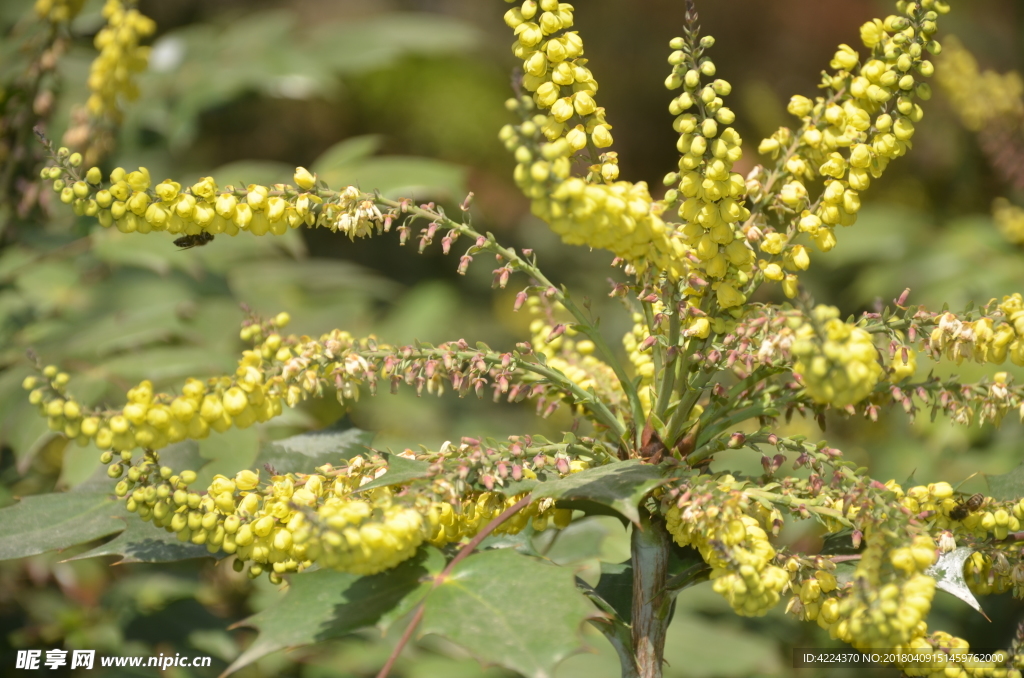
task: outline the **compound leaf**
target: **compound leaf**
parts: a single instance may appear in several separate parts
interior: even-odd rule
[[[998,501],[1016,500],[1024,497],[1024,463],[1021,463],[1009,472],[1001,475],[985,474],[989,489],[989,494]]]
[[[444,568],[445,559],[439,550],[428,547],[421,550],[415,557],[384,573],[366,577],[324,569],[290,577],[290,587],[282,598],[266,609],[237,624],[255,628],[259,631],[257,638],[225,671],[225,676],[277,650],[305,646],[341,636],[378,623],[389,611],[398,606],[408,609],[406,598],[421,598],[429,589],[431,583],[423,581]]]
[[[349,459],[361,452],[366,451],[374,435],[354,427],[348,419],[343,419],[323,430],[301,434],[261,445],[256,461],[256,466],[261,468],[268,463],[280,473],[314,473],[316,467],[329,463],[337,465],[340,461]]]
[[[108,492],[63,492],[25,497],[15,504],[0,511],[0,560],[19,558],[56,550],[61,550],[120,532],[125,529],[125,523],[118,519],[118,514],[124,511],[123,506]]]
[[[538,484],[533,490],[534,500],[546,497],[561,500],[586,500],[612,508],[633,522],[639,523],[638,505],[646,494],[665,481],[659,467],[636,460],[631,460],[596,467],[555,480]]]
[[[580,632],[581,623],[599,614],[576,588],[574,571],[522,555],[511,549],[495,549],[474,554],[456,566],[448,578],[434,589],[427,598],[421,632],[438,634],[461,646],[485,664],[496,664],[518,672],[529,678],[549,678],[560,661],[583,648]]]
[[[427,477],[430,464],[424,461],[410,459],[391,453],[382,453],[388,463],[387,472],[380,477],[360,487],[357,491],[363,491],[408,482],[413,480]]]
[[[120,519],[125,529],[113,539],[90,550],[72,557],[67,560],[78,560],[95,557],[116,555],[122,558],[114,564],[142,562],[151,563],[171,562],[195,558],[208,557],[222,558],[228,555],[222,552],[211,554],[206,547],[179,541],[176,534],[154,526],[133,515],[127,515]],[[123,508],[122,513],[128,513]]]

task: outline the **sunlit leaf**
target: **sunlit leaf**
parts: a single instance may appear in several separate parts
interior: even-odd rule
[[[291,576],[289,589],[276,603],[238,624],[258,629],[260,635],[231,665],[225,673],[233,672],[279,649],[299,647],[332,639],[375,624],[389,611],[400,605],[408,596],[419,600],[429,589],[428,576],[437,574],[444,567],[445,557],[436,549],[427,546],[413,558],[393,569],[377,575],[365,577],[325,569]]]
[[[1024,498],[1024,463],[1021,463],[1005,474],[998,475],[992,474],[984,474],[988,485],[990,496],[998,501],[1010,501]]]
[[[417,479],[428,477],[430,465],[428,462],[406,458],[393,453],[382,453],[388,463],[388,469],[382,476],[359,487],[357,491],[360,492],[381,487],[405,483]]]
[[[598,613],[577,589],[573,571],[522,555],[511,549],[495,549],[474,554],[457,565],[448,577],[427,596],[421,632],[438,634],[461,646],[483,663],[500,665],[532,678],[549,678],[560,661],[583,648],[579,626]],[[543,601],[543,609],[538,609],[538,601]]]
[[[268,464],[280,473],[314,473],[316,467],[329,463],[338,465],[340,461],[347,460],[358,454],[367,450],[373,438],[373,434],[354,427],[348,419],[342,419],[326,429],[305,433],[296,436],[262,444],[256,459],[255,466],[261,468]]]
[[[534,499],[546,497],[569,500],[588,500],[614,509],[635,523],[639,521],[637,507],[644,496],[653,489],[664,482],[662,470],[658,466],[642,463],[638,459],[595,467],[555,480],[539,484],[533,490]]]

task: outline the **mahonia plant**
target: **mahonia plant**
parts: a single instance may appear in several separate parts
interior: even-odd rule
[[[460,274],[482,255],[495,256],[494,288],[523,279],[514,307],[532,315],[529,338],[504,350],[460,340],[402,346],[338,329],[315,338],[287,333],[288,314],[245,320],[240,337],[249,344],[233,374],[185,381],[176,394],[139,382],[120,408],[93,408],[76,399],[69,374],[50,364],[23,384],[51,428],[82,444],[95,443],[128,510],[185,541],[233,556],[235,569],[276,581],[315,565],[360,575],[383,573],[411,558],[425,545],[459,547],[459,561],[488,534],[565,528],[575,513],[552,487],[580,487],[626,469],[641,469],[648,481],[632,500],[634,597],[630,616],[587,589],[603,616],[596,623],[621,651],[624,676],[660,677],[668,603],[684,587],[708,579],[738,615],[762,616],[777,605],[856,648],[935,653],[933,662],[901,661],[904,675],[1021,677],[1024,650],[1016,646],[984,664],[950,657],[967,643],[926,623],[945,559],[965,547],[971,554],[954,578],[977,596],[1008,591],[1024,598],[1024,499],[1004,496],[960,496],[947,481],[909,487],[873,479],[829,444],[783,434],[781,419],[797,414],[824,422],[826,413],[876,420],[884,408],[944,415],[956,424],[999,423],[1009,412],[1024,418],[1024,391],[1002,370],[975,384],[918,373],[920,361],[1024,365],[1024,300],[1018,292],[961,313],[909,305],[906,291],[887,310],[844,319],[838,308],[815,304],[798,279],[817,252],[837,247],[839,227],[855,226],[863,195],[893,161],[909,152],[930,91],[939,18],[950,9],[943,0],[896,1],[896,13],[860,27],[861,49],[840,45],[814,98],[795,95],[787,107],[796,120],[759,143],[765,161],[745,177],[733,171],[744,147],[726,100],[733,87],[716,73],[710,36],[700,36],[693,2],[687,2],[684,33],[671,41],[667,80],[680,160],[664,177],[665,196],[654,200],[647,184],[621,179],[610,122],[574,22],[574,6],[554,0],[523,0],[504,15],[522,71],[507,109],[517,117],[499,135],[516,162],[514,179],[538,216],[567,243],[611,251],[626,281],[611,284],[633,320],[621,343],[627,359],[609,343],[585,305],[547,278],[534,251],[508,247],[471,225],[468,200],[455,217],[433,204],[390,199],[354,186],[329,187],[299,166],[291,184],[221,186],[208,176],[189,186],[169,178],[156,182],[145,168],[103,171],[67,148],[55,149],[41,175],[74,213],[125,233],[172,233],[189,247],[217,237],[276,236],[294,228],[325,228],[355,239],[397,231],[402,245],[415,241],[421,253],[437,239],[446,255],[463,239]],[[557,443],[524,434],[500,443],[466,438],[434,450],[360,454],[308,474],[246,468],[197,488],[195,471],[163,465],[160,452],[172,444],[271,420],[286,408],[332,392],[346,406],[382,387],[532,402],[541,417],[566,407],[585,428]],[[150,21],[110,0],[91,76],[89,112],[114,120],[146,55],[138,40],[153,31]],[[811,519],[850,545],[846,553],[800,553],[772,542],[786,522]],[[741,448],[762,455],[763,476],[709,471],[716,453]],[[694,554],[699,566],[684,582],[668,579],[663,562],[672,551]],[[401,458],[425,463],[419,476],[386,482]],[[757,289],[778,283],[786,304],[752,302]],[[803,475],[780,473],[788,461]],[[65,5],[40,3],[52,14]]]

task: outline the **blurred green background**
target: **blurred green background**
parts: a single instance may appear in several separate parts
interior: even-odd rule
[[[563,246],[530,212],[511,180],[512,162],[497,140],[510,83],[512,37],[500,18],[509,6],[497,0],[256,0],[142,0],[140,9],[159,23],[149,70],[141,79],[142,98],[128,109],[115,154],[103,166],[148,167],[155,179],[190,181],[210,173],[223,183],[287,181],[296,165],[310,166],[333,185],[355,183],[391,194],[436,200],[451,210],[472,190],[474,223],[511,245],[537,248],[550,275],[591,299],[612,342],[632,323],[607,297],[610,254]],[[466,339],[503,347],[523,338],[529,318],[510,309],[517,287],[494,293],[486,260],[478,259],[465,278],[456,274],[457,257],[399,247],[394,235],[353,242],[325,231],[290,232],[286,238],[220,238],[205,248],[177,252],[168,235],[124,236],[71,216],[48,194],[52,218],[13,222],[0,252],[0,505],[29,494],[73,487],[95,471],[98,454],[50,435],[21,390],[27,347],[74,373],[73,389],[84,401],[120,403],[126,388],[145,377],[164,388],[231,369],[242,346],[237,337],[242,302],[267,315],[288,309],[296,333],[314,335],[335,327],[396,342]],[[853,314],[912,288],[910,302],[955,308],[1024,289],[1023,252],[1003,241],[989,215],[995,196],[1015,197],[937,90],[909,153],[870,188],[859,224],[839,233],[839,248],[813,257],[814,266],[804,279],[818,298]],[[226,627],[266,606],[280,593],[263,579],[255,585],[211,561],[110,567],[107,559],[64,562],[65,552],[0,564],[0,673],[11,672],[16,648],[93,648],[106,655],[186,652],[216,657],[210,671],[170,669],[165,676],[215,676],[251,642],[252,630]],[[793,93],[811,94],[838,43],[856,44],[859,24],[892,11],[888,3],[871,0],[702,1],[697,3],[703,29],[718,39],[711,55],[734,91],[730,98],[747,151],[737,170],[745,174],[757,161],[756,142],[790,120],[784,106]],[[669,40],[680,31],[683,0],[580,0],[576,17],[614,131],[624,179],[649,181],[655,194],[677,158],[664,81]],[[953,428],[946,421],[909,423],[900,412],[875,423],[831,420],[828,439],[880,479],[959,482],[976,473],[1005,473],[1020,462],[1021,426]],[[671,678],[827,675],[791,668],[790,647],[832,647],[826,635],[777,611],[762,619],[740,619],[705,584],[680,595],[666,653]],[[565,413],[540,421],[529,407],[403,394],[363,398],[349,415],[357,426],[376,433],[375,446],[400,448],[469,436],[556,432],[572,423]],[[1024,6],[1013,0],[956,2],[941,31],[958,35],[986,68],[1024,70]],[[401,629],[382,639],[368,632],[312,649],[272,655],[239,672],[238,676],[375,676]],[[330,399],[305,404],[264,427],[204,440],[205,474],[232,473],[252,462],[257,437],[275,438],[328,425],[344,414]],[[1007,645],[1023,609],[1007,596],[984,600],[991,624],[952,597],[940,594],[930,622],[984,647]],[[592,572],[599,559],[617,563],[628,555],[627,535],[614,520],[590,519],[572,527],[578,538],[556,540],[548,556]],[[59,140],[72,104],[83,100],[100,2],[90,2],[74,24],[75,44],[60,66],[64,84],[47,134]],[[411,678],[505,675],[479,666],[451,645],[427,637],[405,655],[393,675]],[[611,648],[597,633],[585,630],[594,652],[567,659],[557,677],[613,678],[619,669]],[[10,27],[32,7],[27,0],[5,0],[0,7],[0,41],[11,41]],[[783,543],[814,550],[818,532],[810,525],[787,529]],[[759,474],[759,460],[749,450],[715,462]],[[819,436],[815,424],[794,421],[789,429]],[[954,370],[968,380],[984,373],[967,363]],[[961,489],[984,489],[979,475]]]

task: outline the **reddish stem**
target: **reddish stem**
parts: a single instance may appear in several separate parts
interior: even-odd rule
[[[444,581],[449,576],[455,565],[470,555],[482,541],[504,522],[531,502],[532,496],[528,494],[513,505],[509,507],[486,525],[476,536],[462,547],[458,553],[438,576],[434,578],[431,591]],[[401,652],[409,641],[423,616],[426,597],[417,607],[411,620],[387,661],[378,674],[376,678],[386,678]]]

